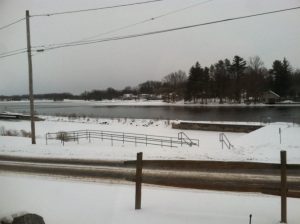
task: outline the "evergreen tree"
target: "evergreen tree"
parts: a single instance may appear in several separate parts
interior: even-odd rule
[[[282,97],[286,97],[288,95],[289,89],[291,85],[290,80],[291,72],[291,68],[288,61],[284,58],[282,63],[280,60],[275,60],[273,63],[272,69],[271,72],[274,78],[274,82],[273,91],[274,91]]]
[[[192,66],[190,70],[188,79],[187,84],[186,92],[185,96],[185,100],[189,101],[193,100],[194,103],[196,103],[197,98],[198,100],[200,78],[202,70],[201,66],[200,66],[199,62],[196,62],[195,66]]]
[[[189,76],[187,81],[187,85],[185,97],[185,100],[189,101],[193,100],[194,104],[199,98],[203,99],[201,101],[203,104],[205,98],[205,102],[207,102],[207,98],[209,94],[209,89],[210,85],[209,80],[209,68],[205,66],[204,70],[199,63],[200,62],[196,62],[195,66],[194,66],[190,69]]]
[[[234,91],[234,96],[236,101],[240,103],[241,101],[241,96],[243,88],[242,86],[242,82],[241,82],[244,71],[246,67],[246,62],[242,57],[235,55],[232,63],[231,66],[232,75],[234,79],[233,87]]]
[[[216,89],[216,94],[219,99],[219,102],[222,104],[226,94],[226,88],[228,84],[228,79],[229,79],[227,70],[225,62],[223,60],[219,60],[219,62],[214,65],[215,70],[214,77]]]

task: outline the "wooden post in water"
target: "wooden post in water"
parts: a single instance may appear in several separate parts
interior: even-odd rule
[[[286,155],[286,151],[281,151],[281,188],[281,223],[287,223],[287,175],[286,166],[287,162]]]
[[[139,153],[137,153],[136,168],[136,179],[135,177],[136,184],[135,201],[135,208],[136,210],[141,209],[141,196],[142,178],[142,169],[143,163],[142,165],[143,153],[141,152]]]

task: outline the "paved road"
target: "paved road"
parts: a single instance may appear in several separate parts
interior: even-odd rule
[[[280,177],[279,172],[271,173],[267,171],[265,173],[261,170],[253,170],[249,172],[234,170],[234,172],[226,170],[214,170],[208,171],[207,169],[199,170],[181,170],[157,169],[147,168],[143,170],[143,183],[180,187],[201,189],[244,192],[258,192],[270,194],[279,195]],[[109,161],[93,160],[46,158],[34,158],[24,157],[0,156],[0,171],[43,174],[46,175],[57,175],[65,177],[107,179],[119,181],[135,181],[135,167],[126,165],[123,161]],[[300,176],[299,172],[293,172],[288,178],[289,196],[300,197]]]

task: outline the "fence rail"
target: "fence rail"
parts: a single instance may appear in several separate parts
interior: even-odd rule
[[[192,146],[199,146],[199,139],[190,139],[185,133],[184,137],[178,135],[178,137],[163,136],[155,135],[148,135],[135,133],[115,132],[111,131],[93,130],[80,130],[76,131],[70,131],[66,132],[64,131],[53,133],[46,133],[46,143],[47,145],[49,140],[60,140],[64,146],[65,142],[74,141],[78,143],[80,139],[87,139],[90,143],[92,139],[96,139],[107,140],[111,141],[112,146],[114,141],[121,142],[125,143],[126,142],[134,143],[136,147],[138,144],[151,145],[155,145],[163,147],[176,147],[185,145]]]
[[[281,223],[287,223],[287,197],[293,197],[300,198],[300,184],[299,180],[288,180],[287,176],[290,170],[297,171],[297,177],[299,176],[300,170],[300,165],[286,163],[287,160],[285,151],[281,151],[280,157],[281,159],[280,164],[270,163],[230,162],[208,161],[176,161],[154,160],[142,160],[142,153],[138,153],[136,161],[129,161],[125,162],[125,166],[136,166],[136,177],[128,181],[136,181],[136,204],[135,209],[141,209],[141,193],[142,183],[152,184],[156,185],[186,188],[204,189],[222,191],[251,192],[256,192],[273,195],[281,196]],[[225,169],[228,173],[232,173],[233,170],[239,169],[248,170],[247,172],[243,172],[241,176],[241,180],[228,179],[225,181],[222,179],[207,178],[201,181],[197,181],[196,178],[186,176],[186,174],[179,175],[180,172],[176,171],[176,175],[169,172],[168,175],[162,178],[161,174],[152,174],[141,172],[145,168],[155,168],[164,170],[168,168],[182,171],[186,169],[192,170],[205,169],[212,172],[216,169]],[[254,174],[250,171],[257,170],[264,171],[267,169],[276,172],[277,179],[273,180],[256,179],[246,178],[248,174]]]

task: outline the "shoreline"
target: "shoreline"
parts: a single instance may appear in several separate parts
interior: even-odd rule
[[[44,103],[56,105],[71,104],[76,104],[73,106],[95,106],[99,107],[104,106],[102,107],[113,106],[139,106],[144,107],[151,106],[160,107],[250,107],[300,107],[300,102],[290,103],[265,104],[263,103],[251,104],[239,103],[241,104],[235,103],[223,103],[225,104],[213,103],[203,104],[199,103],[193,104],[195,103],[186,103],[181,101],[174,103],[169,103],[158,100],[143,101],[143,100],[138,101],[132,100],[111,100],[95,101],[73,100],[56,101],[50,100],[35,100],[35,104],[42,104]],[[0,101],[0,106],[3,105],[29,104],[29,101],[25,100],[20,101]]]

